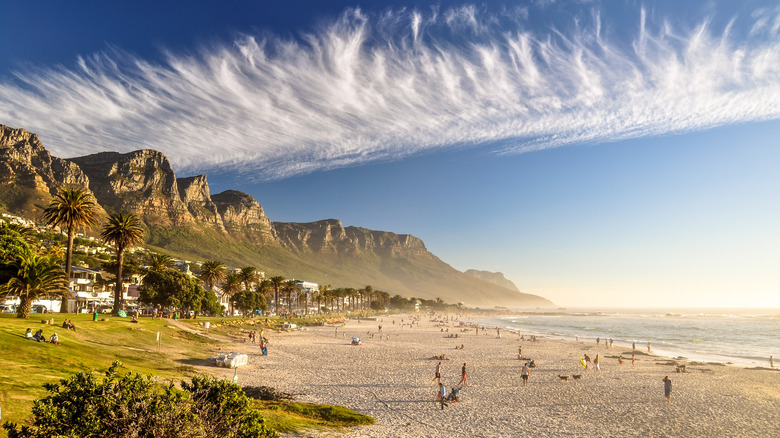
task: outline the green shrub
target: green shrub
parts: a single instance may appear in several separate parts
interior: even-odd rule
[[[121,375],[116,371],[120,364],[116,361],[102,379],[93,373],[79,373],[69,379],[62,379],[59,384],[44,384],[50,395],[34,402],[31,421],[26,426],[6,422],[2,427],[7,430],[10,438],[42,438],[46,437],[69,438],[96,436],[111,438],[175,438],[203,438],[220,436],[228,438],[261,437],[278,437],[275,431],[266,430],[262,416],[252,408],[252,402],[236,384],[211,378],[194,377],[191,384],[182,383],[182,390],[155,382],[152,377],[130,372]]]

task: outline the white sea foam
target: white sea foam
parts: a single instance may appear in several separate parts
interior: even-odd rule
[[[557,311],[553,314],[544,312],[525,312],[521,315],[485,320],[483,324],[504,327],[510,324],[514,327],[522,326],[522,333],[568,339],[578,338],[584,342],[595,342],[596,338],[612,338],[620,349],[630,348],[634,342],[638,350],[646,351],[648,341],[654,353],[672,357],[682,356],[688,359],[737,364],[747,366],[767,366],[769,355],[780,357],[780,346],[777,341],[777,335],[780,331],[780,309],[740,310],[705,309],[701,310],[679,309],[670,310],[622,309],[608,312],[575,310],[569,311]]]

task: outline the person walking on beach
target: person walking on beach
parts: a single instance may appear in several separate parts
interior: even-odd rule
[[[599,355],[597,354],[594,359],[593,362],[596,371],[600,371],[600,366],[599,361],[600,363]]]
[[[636,344],[634,341],[632,344],[632,349],[635,350],[636,350]]]
[[[664,394],[668,403],[672,402],[671,401],[672,383],[668,376],[665,376],[663,380],[664,384]]]
[[[441,405],[441,408],[443,411],[446,403],[446,388],[440,381],[439,383],[439,391],[437,396]]]
[[[636,365],[635,364],[635,357],[633,353],[632,355],[632,360],[631,358],[632,366]]]
[[[528,363],[524,364],[521,373],[521,377],[525,386],[528,386],[529,370]]]
[[[440,360],[437,365],[435,369],[435,376],[432,380],[431,383],[432,385],[434,381],[438,381],[441,386],[441,376],[440,374],[442,362]]]
[[[648,353],[651,352],[651,344],[649,341],[647,344],[647,349]]]
[[[467,371],[466,367],[467,365],[464,361],[462,368],[462,376],[460,382],[459,381],[458,385],[468,386],[467,383]]]
[[[585,368],[587,369],[589,365],[591,366],[594,364],[591,362],[591,358],[586,354],[585,353],[584,358],[586,364]]]
[[[770,359],[769,360],[770,364],[770,368],[774,368],[773,356],[770,355]]]

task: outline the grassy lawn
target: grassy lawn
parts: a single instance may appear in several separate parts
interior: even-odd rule
[[[343,407],[284,401],[261,401],[257,400],[256,406],[265,418],[267,427],[282,433],[313,429],[319,429],[347,427],[372,424],[376,421],[371,417],[361,414]]]
[[[106,321],[92,321],[92,314],[34,314],[27,320],[17,319],[15,314],[0,314],[0,382],[0,407],[2,411],[2,421],[22,422],[30,414],[33,400],[45,396],[44,383],[53,383],[82,371],[104,373],[116,359],[121,361],[125,369],[156,376],[163,382],[177,382],[200,373],[193,365],[205,364],[207,358],[218,355],[219,342],[179,329],[166,320],[142,318],[139,324],[132,324],[129,319],[101,315]],[[372,423],[373,419],[366,417],[344,408],[291,402],[258,402],[258,408],[267,415],[269,424],[281,431],[299,431],[307,428],[338,427]],[[243,338],[241,330],[250,328],[250,322],[239,318],[232,319],[217,317],[181,321],[187,324],[197,325],[210,320],[212,327],[210,333],[233,339]],[[47,339],[54,332],[58,333],[62,345],[54,345],[27,340],[23,335],[28,327],[35,333],[41,327]],[[77,327],[76,331],[63,329],[61,325],[65,318],[71,319]],[[158,352],[157,333],[161,333],[161,345]],[[54,325],[43,324],[42,321],[54,319]],[[276,327],[282,323],[272,318],[271,323]],[[0,436],[5,436],[5,432],[0,430]]]

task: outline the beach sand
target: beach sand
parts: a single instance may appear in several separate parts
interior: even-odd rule
[[[503,331],[500,339],[492,329],[476,334],[473,327],[463,331],[452,322],[446,334],[424,314],[415,328],[401,327],[401,318],[408,324],[409,316],[395,315],[375,321],[350,321],[343,327],[319,326],[289,333],[265,333],[270,339],[269,356],[260,355],[258,345],[246,344],[237,346],[250,355],[250,364],[238,371],[241,386],[268,386],[299,395],[296,400],[344,406],[377,419],[376,424],[347,430],[345,434],[351,437],[434,437],[445,436],[494,437],[534,436],[616,437],[637,436],[702,437],[706,436],[755,437],[780,436],[780,372],[767,369],[748,369],[725,365],[680,361],[636,352],[636,366],[631,365],[631,349],[545,338],[533,342],[520,340],[520,335]],[[450,358],[442,363],[442,380],[449,389],[460,380],[460,368],[466,361],[469,374],[468,385],[460,391],[460,401],[441,410],[435,399],[437,385],[430,384],[440,353]],[[533,358],[538,367],[531,370],[529,385],[523,388],[520,374],[522,363],[516,356],[520,344],[526,357]],[[601,357],[601,371],[583,370],[578,360],[585,354]],[[662,378],[668,374],[673,382],[672,403],[665,403]],[[582,375],[581,379],[562,382],[558,375]],[[687,364],[687,373],[676,373],[676,362]],[[363,345],[350,345],[352,335],[361,338]],[[379,339],[378,324],[383,326],[382,333],[390,339]],[[620,366],[616,357],[622,352],[625,364]],[[340,436],[340,433],[319,433],[315,436]],[[458,339],[445,337],[457,333]]]

